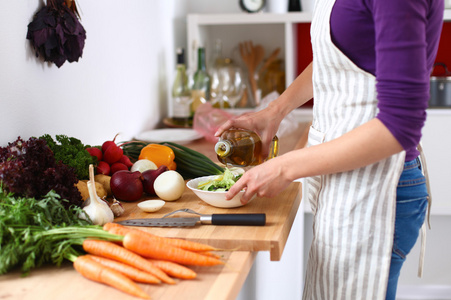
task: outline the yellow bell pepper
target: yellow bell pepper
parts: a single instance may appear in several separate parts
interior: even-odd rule
[[[138,159],[145,159],[149,160],[153,162],[159,167],[163,165],[167,166],[169,170],[176,170],[175,155],[173,151],[170,147],[158,144],[149,144],[142,148]]]

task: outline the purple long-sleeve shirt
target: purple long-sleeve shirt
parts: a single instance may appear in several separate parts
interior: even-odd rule
[[[337,47],[360,68],[375,75],[379,112],[377,117],[390,131],[406,151],[406,162],[419,156],[416,148],[421,138],[421,131],[426,119],[426,109],[428,105],[430,74],[436,55],[442,26],[444,7],[443,0],[336,0],[331,16],[330,24],[332,40]]]

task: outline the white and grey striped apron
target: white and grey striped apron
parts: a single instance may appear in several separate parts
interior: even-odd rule
[[[304,299],[312,300],[317,299],[331,300],[348,299],[385,299],[393,242],[396,202],[396,187],[404,165],[405,151],[374,164],[348,172],[307,178],[307,196],[310,202],[314,216],[313,225],[313,240],[309,255],[304,292]],[[330,14],[335,0],[316,0],[311,29],[313,53],[313,84],[315,101],[313,111],[313,121],[309,133],[309,146],[330,141],[374,118],[377,113],[375,76],[362,70],[346,57],[333,43],[330,36]]]

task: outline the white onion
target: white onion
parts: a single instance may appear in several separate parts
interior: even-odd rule
[[[181,197],[185,189],[185,182],[182,176],[178,172],[171,170],[164,172],[158,176],[155,180],[154,185],[154,190],[158,197],[166,201],[175,201]]]
[[[137,161],[132,165],[132,166],[130,170],[132,172],[138,171],[142,173],[147,170],[155,170],[158,168],[156,164],[153,162],[147,159],[142,159]]]

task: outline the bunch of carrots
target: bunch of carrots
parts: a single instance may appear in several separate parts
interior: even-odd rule
[[[160,284],[158,283],[176,284],[174,278],[183,279],[192,279],[196,277],[196,273],[186,266],[211,266],[225,264],[211,251],[218,250],[206,244],[193,242],[181,239],[160,237],[144,231],[123,226],[116,223],[106,223],[102,229],[120,237],[116,242],[98,239],[85,239],[82,243],[83,249],[87,254],[79,256],[72,255],[67,257],[72,261],[76,270],[85,277],[91,280],[109,285],[131,295],[145,299],[151,298],[136,283]]]

